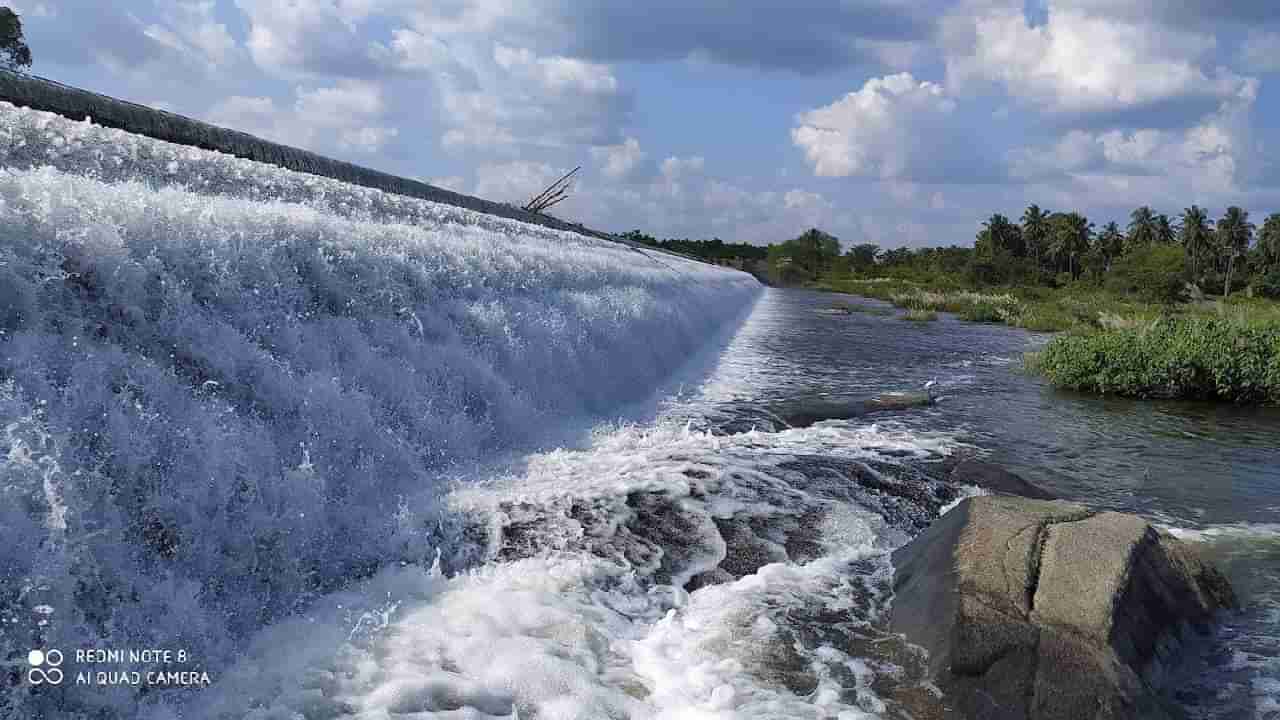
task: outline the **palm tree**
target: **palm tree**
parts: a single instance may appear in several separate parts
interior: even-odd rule
[[[1247,252],[1251,243],[1255,227],[1248,219],[1248,212],[1236,206],[1230,206],[1217,224],[1217,232],[1221,248],[1227,259],[1227,270],[1224,282],[1224,297],[1229,297],[1235,262],[1237,257]]]
[[[1098,237],[1098,250],[1102,258],[1105,271],[1109,272],[1113,261],[1123,253],[1125,248],[1125,237],[1121,232],[1117,224],[1113,221],[1105,225]]]
[[[1156,216],[1152,209],[1144,205],[1134,210],[1131,214],[1131,221],[1128,226],[1127,251],[1131,251],[1134,248],[1148,246],[1157,240]]]
[[[1264,266],[1269,269],[1280,266],[1280,213],[1274,213],[1267,217],[1258,236],[1258,248],[1262,256]]]
[[[978,236],[978,248],[980,252],[992,257],[1001,254],[1007,254],[1014,257],[1025,257],[1025,251],[1020,228],[1009,221],[1007,217],[997,213],[993,215],[983,223],[983,227]]]
[[[1075,212],[1069,213],[1056,213],[1050,217],[1050,223],[1053,229],[1050,238],[1050,245],[1053,255],[1061,260],[1066,260],[1067,268],[1073,280],[1079,279],[1081,257],[1089,250],[1092,236],[1092,224],[1083,216]]]
[[[1176,231],[1168,215],[1162,213],[1157,215],[1155,220],[1156,236],[1157,241],[1163,244],[1170,245],[1176,243]]]
[[[1212,248],[1212,233],[1209,223],[1207,213],[1195,204],[1183,210],[1180,231],[1180,240],[1191,260],[1192,278],[1198,278],[1199,259],[1204,253]]]
[[[1042,256],[1048,248],[1049,230],[1048,219],[1049,215],[1035,204],[1031,204],[1021,217],[1023,239],[1026,246],[1028,254],[1034,258],[1037,270],[1041,267]]]

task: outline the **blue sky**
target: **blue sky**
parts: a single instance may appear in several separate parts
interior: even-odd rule
[[[1084,211],[1096,222],[1121,221],[1140,203],[1172,214],[1195,202],[1217,214],[1233,203],[1249,208],[1256,222],[1280,208],[1280,14],[1273,0],[797,0],[785,3],[760,0],[525,0],[199,0],[19,0],[7,3],[22,14],[38,75],[172,110],[369,166],[499,200],[522,201],[570,167],[585,166],[572,197],[556,213],[601,229],[767,243],[818,226],[851,243],[876,242],[884,246],[969,244],[981,220],[994,211],[1017,217],[1027,204]]]

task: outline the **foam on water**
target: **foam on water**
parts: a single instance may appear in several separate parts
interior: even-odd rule
[[[751,307],[760,285],[743,273],[300,174],[0,104],[0,526],[0,648],[5,658],[24,657],[30,647],[184,647],[202,669],[223,669],[252,633],[391,563],[427,564],[441,548],[448,566],[465,564],[438,503],[448,477],[496,457],[564,443],[581,444],[589,427],[646,399]],[[61,717],[108,708],[130,716],[134,689],[72,688],[56,698]],[[0,701],[0,714],[39,716],[53,696],[24,692]]]
[[[906,538],[847,478],[827,484],[797,482],[790,448],[798,439],[757,433],[722,438],[669,421],[649,428],[622,426],[599,433],[590,448],[537,453],[510,475],[455,489],[448,504],[472,524],[465,535],[484,547],[485,563],[451,578],[419,567],[388,568],[358,591],[325,598],[303,617],[285,621],[260,635],[240,663],[202,697],[198,717],[366,717],[515,718],[874,718],[887,709],[875,683],[905,674],[895,663],[857,651],[857,638],[870,637],[887,603],[891,572],[887,551]],[[893,457],[911,444],[898,433],[864,428],[846,445],[847,463],[883,461],[877,483],[889,483]],[[934,511],[951,496],[938,484]],[[932,438],[928,447],[945,447],[943,438]]]

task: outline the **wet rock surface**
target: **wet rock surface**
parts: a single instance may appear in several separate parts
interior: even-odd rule
[[[1096,511],[1070,502],[989,496],[967,499],[892,556],[895,571],[891,629],[929,652],[928,674],[945,693],[925,717],[962,717],[1019,720],[1026,718],[1178,718],[1162,693],[1190,655],[1197,638],[1208,633],[1218,612],[1237,605],[1228,581],[1180,542],[1134,515]]]

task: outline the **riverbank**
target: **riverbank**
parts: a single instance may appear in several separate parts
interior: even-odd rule
[[[927,286],[900,279],[840,279],[823,279],[814,289],[858,295],[883,300],[914,313],[949,312],[966,321],[1003,324],[1039,332],[1065,332],[1051,341],[1042,353],[1028,356],[1026,366],[1060,388],[1141,398],[1211,399],[1250,404],[1280,404],[1280,302],[1243,297],[1169,304],[1152,303],[1100,289],[1073,287],[1055,289],[1016,287],[977,291],[959,286]]]

